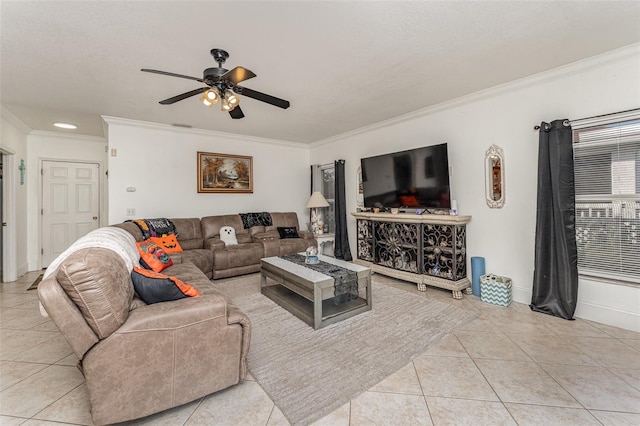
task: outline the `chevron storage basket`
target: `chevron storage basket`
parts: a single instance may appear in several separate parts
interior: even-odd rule
[[[480,276],[480,290],[481,300],[486,303],[506,307],[510,305],[512,301],[512,283],[511,278],[499,276],[492,274],[488,274]]]

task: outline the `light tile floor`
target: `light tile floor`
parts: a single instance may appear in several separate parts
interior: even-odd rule
[[[487,305],[474,296],[467,296],[461,301],[452,300],[450,292],[430,288],[426,293],[417,292],[414,285],[376,275],[376,281],[481,313],[478,318],[462,327],[391,376],[316,423],[324,425],[640,425],[640,334],[584,320],[567,321],[531,312],[526,305],[514,303],[508,308]],[[0,284],[0,425],[24,425],[91,424],[87,395],[82,376],[75,366],[76,358],[51,321],[39,315],[36,291],[25,291],[39,273],[29,273],[12,283]],[[288,425],[287,420],[257,383],[250,378],[241,384],[174,409],[130,423],[138,425]]]

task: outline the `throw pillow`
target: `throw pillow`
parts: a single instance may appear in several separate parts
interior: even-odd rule
[[[297,232],[296,227],[277,227],[277,229],[281,239],[294,238],[299,238],[299,236]]]
[[[154,242],[160,246],[166,253],[178,253],[183,251],[183,250],[179,243],[175,234],[168,234],[170,235],[165,235],[161,237],[151,237],[150,240]]]
[[[173,264],[173,262],[169,256],[159,245],[154,242],[149,240],[146,240],[142,242],[135,242],[141,257],[140,262],[145,268],[150,269],[156,272],[160,272],[164,269]]]
[[[239,244],[236,237],[236,233],[234,228],[229,226],[225,226],[220,229],[220,238],[225,244],[225,246],[235,245]]]
[[[162,274],[134,266],[131,276],[134,288],[139,297],[146,303],[150,304],[181,299],[188,297],[195,297],[200,296],[199,291],[190,285],[183,282],[175,277]]]

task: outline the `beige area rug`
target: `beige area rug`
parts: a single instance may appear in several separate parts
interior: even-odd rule
[[[213,282],[217,287],[231,298],[249,317],[252,323],[252,337],[248,359],[250,372],[293,425],[307,425],[325,416],[394,373],[458,327],[474,319],[478,313],[394,288],[380,282],[375,274],[372,279],[373,297],[373,310],[316,331],[260,293],[260,275],[254,274],[246,277]]]

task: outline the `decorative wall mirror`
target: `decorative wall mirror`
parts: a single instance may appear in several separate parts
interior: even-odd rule
[[[504,154],[502,149],[496,145],[492,145],[485,153],[485,184],[486,202],[490,208],[500,208],[504,206],[505,202],[505,175]]]

